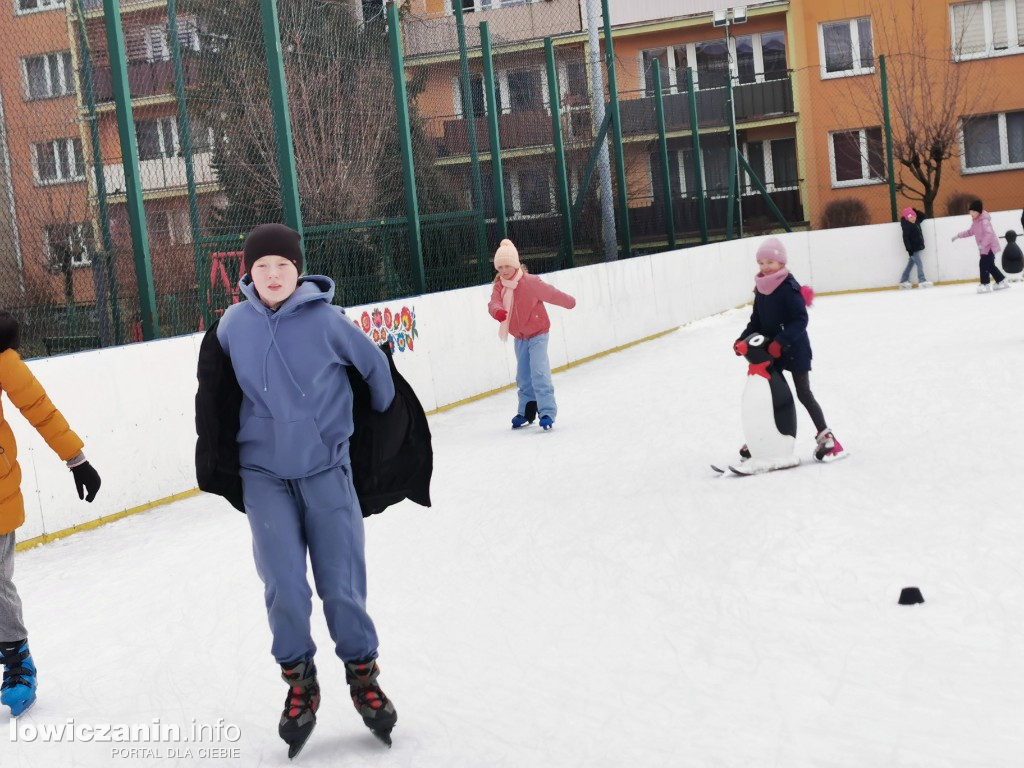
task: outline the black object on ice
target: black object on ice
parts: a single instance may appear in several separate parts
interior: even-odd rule
[[[904,605],[911,605],[925,602],[922,594],[919,588],[915,587],[904,587],[901,591],[898,603]]]

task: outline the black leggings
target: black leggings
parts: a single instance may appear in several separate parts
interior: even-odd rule
[[[826,422],[822,411],[810,387],[809,371],[791,371],[798,399],[807,411],[813,422],[818,433],[827,428]]]

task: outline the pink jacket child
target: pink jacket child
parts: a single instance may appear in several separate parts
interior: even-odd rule
[[[995,264],[995,256],[1001,249],[998,238],[992,225],[990,214],[983,209],[982,200],[975,199],[970,203],[969,212],[972,219],[972,224],[968,229],[953,236],[952,241],[973,236],[978,247],[980,257],[979,262],[980,282],[978,293],[990,292],[994,287],[990,284],[990,277],[995,280],[995,289],[1000,290],[1009,287],[1004,275]]]
[[[515,351],[517,362],[518,412],[511,422],[514,430],[532,423],[536,414],[540,414],[540,426],[546,431],[553,426],[557,411],[547,350],[550,321],[544,302],[571,309],[577,304],[575,298],[559,290],[528,272],[520,262],[517,249],[511,240],[503,239],[495,254],[494,263],[497,273],[488,307],[489,314],[499,322],[499,337],[505,341],[509,335],[514,337]]]

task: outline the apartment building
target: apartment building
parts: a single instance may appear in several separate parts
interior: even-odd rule
[[[885,170],[878,55],[898,60],[900,70],[890,63],[889,85],[902,90],[889,101],[903,111],[893,115],[894,135],[915,124],[914,99],[918,99],[918,123],[927,121],[923,92],[957,105],[950,114],[957,145],[943,167],[936,214],[952,193],[981,195],[990,209],[1019,207],[1024,174],[1024,95],[1013,83],[1024,52],[1024,0],[978,0],[887,4],[876,0],[767,0],[740,4],[715,0],[611,0],[631,230],[637,243],[664,241],[665,185],[656,138],[653,61],[660,63],[669,154],[671,195],[676,228],[689,236],[697,230],[697,190],[703,190],[710,227],[721,234],[727,221],[731,149],[734,144],[767,190],[767,196],[792,226],[819,226],[826,206],[837,200],[859,200],[873,223],[890,220],[891,203]],[[416,105],[428,120],[439,160],[468,189],[470,124],[483,163],[484,201],[490,206],[486,112],[477,28],[486,19],[496,40],[495,74],[509,226],[512,237],[548,236],[557,215],[549,102],[541,41],[533,37],[544,21],[555,46],[573,193],[592,128],[586,2],[561,3],[557,0],[461,0],[470,50],[470,99],[462,94],[451,0],[414,1],[403,27],[408,75],[425,83]],[[747,174],[740,172],[740,209],[746,233],[777,226],[768,202]],[[926,70],[931,89],[906,98],[908,62],[915,56],[935,61]],[[916,181],[897,163],[898,207],[922,204],[912,191]],[[691,69],[700,139],[700,165],[694,162],[687,69]]]
[[[16,267],[17,278],[5,286],[4,298],[14,306],[27,306],[54,301],[91,301],[93,294],[90,261],[91,228],[85,158],[76,105],[77,85],[63,2],[56,0],[6,0],[0,4],[0,98],[2,102],[0,140],[0,250],[4,264]]]

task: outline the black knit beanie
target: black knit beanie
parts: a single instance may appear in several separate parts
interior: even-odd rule
[[[286,226],[274,223],[258,225],[250,233],[245,241],[243,248],[245,272],[249,274],[255,261],[264,256],[272,255],[281,256],[293,262],[300,275],[303,270],[303,257],[301,245],[301,235],[296,231]]]
[[[979,214],[983,212],[983,205],[982,201],[978,199],[973,199],[969,206],[969,211],[975,211],[979,213]]]
[[[8,311],[0,311],[0,353],[9,349],[17,349],[20,343],[20,328],[16,319]]]

